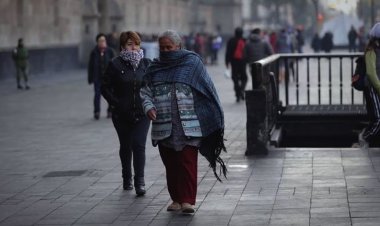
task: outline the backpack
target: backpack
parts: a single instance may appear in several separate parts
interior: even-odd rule
[[[233,58],[239,60],[243,59],[243,53],[245,45],[245,41],[243,39],[239,39],[235,50],[234,53]]]
[[[364,56],[360,56],[355,62],[356,62],[356,66],[355,71],[353,76],[352,74],[352,84],[351,84],[353,88],[359,91],[363,91],[365,87],[366,71],[366,65]]]

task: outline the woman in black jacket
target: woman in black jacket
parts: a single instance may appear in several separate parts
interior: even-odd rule
[[[132,157],[133,155],[134,183],[136,194],[140,196],[145,194],[144,170],[145,164],[145,148],[147,135],[149,128],[150,122],[144,114],[140,97],[140,90],[145,72],[151,61],[145,58],[142,50],[140,47],[141,41],[140,36],[135,32],[130,31],[121,33],[120,38],[120,47],[121,51],[119,56],[115,57],[109,64],[102,80],[102,94],[107,101],[111,106],[113,110],[112,115],[112,119],[120,141],[120,150],[119,152],[122,165],[123,190],[133,190],[132,179]]]

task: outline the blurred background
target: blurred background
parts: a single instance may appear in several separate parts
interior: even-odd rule
[[[347,34],[352,26],[364,36],[375,21],[379,21],[380,13],[380,2],[376,0],[0,0],[0,76],[0,80],[13,77],[15,71],[12,60],[11,53],[16,46],[18,38],[23,38],[25,45],[29,50],[30,69],[32,74],[46,73],[52,71],[59,71],[78,68],[86,66],[90,52],[94,47],[96,34],[102,32],[108,35],[108,45],[117,51],[118,47],[117,37],[120,31],[135,30],[141,33],[149,51],[149,42],[153,42],[158,33],[170,28],[177,30],[187,39],[188,45],[192,44],[192,38],[199,34],[205,34],[223,37],[223,42],[233,35],[234,28],[239,26],[243,28],[246,34],[255,27],[259,27],[267,34],[277,32],[281,29],[295,29],[302,30],[305,38],[305,46],[310,46],[311,37],[317,32],[321,38],[326,32],[333,32],[334,48],[346,48],[348,44]]]

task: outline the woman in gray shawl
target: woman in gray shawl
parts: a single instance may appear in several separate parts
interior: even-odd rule
[[[213,83],[205,68],[200,57],[195,53],[181,49],[181,38],[176,31],[169,30],[159,36],[160,57],[152,63],[148,69],[144,79],[146,84],[140,91],[143,102],[143,107],[146,114],[152,121],[152,139],[154,147],[158,145],[161,157],[166,169],[167,185],[173,203],[166,209],[170,211],[182,210],[183,213],[193,213],[196,198],[197,186],[197,161],[198,151],[207,158],[218,180],[221,180],[216,172],[216,164],[220,163],[220,170],[226,177],[226,168],[223,161],[219,155],[225,148],[223,141],[224,121],[223,111]]]

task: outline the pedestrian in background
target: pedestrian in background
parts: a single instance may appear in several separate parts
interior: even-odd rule
[[[254,62],[262,59],[273,54],[273,51],[270,45],[267,41],[263,40],[261,36],[261,31],[259,28],[255,28],[257,29],[252,30],[250,35],[249,40],[245,46],[244,51],[244,58],[246,62],[250,63],[250,64]],[[251,73],[252,79],[255,79],[253,67],[251,65]],[[253,86],[255,86],[255,82],[253,82]]]
[[[243,37],[243,29],[239,27],[235,29],[235,36],[228,41],[227,46],[225,57],[225,62],[227,69],[231,65],[232,78],[234,85],[234,89],[236,98],[236,102],[240,102],[240,100],[245,100],[245,88],[247,83],[246,62],[244,58],[244,54],[245,40]]]
[[[211,63],[213,64],[217,64],[218,60],[218,57],[219,51],[222,47],[222,38],[219,34],[215,34],[217,35],[212,36],[212,58]]]
[[[364,90],[364,94],[366,101],[367,115],[368,113],[369,123],[368,127],[363,130],[359,135],[359,142],[362,147],[368,147],[368,144],[374,142],[380,142],[380,23],[376,23],[370,32],[370,39],[365,52],[365,60],[367,80],[367,84],[368,84]]]
[[[349,52],[356,52],[357,48],[356,43],[358,36],[358,34],[354,27],[355,26],[351,26],[351,28],[347,35],[349,43]]]
[[[277,33],[273,31],[273,33],[272,31],[269,37],[269,42],[275,54],[276,52],[277,54],[278,49],[277,51]]]
[[[182,210],[183,213],[193,213],[196,199],[197,187],[197,173],[198,151],[207,158],[216,176],[216,163],[219,162],[225,176],[226,170],[223,160],[219,157],[221,151],[225,149],[223,142],[224,124],[224,117],[220,102],[213,83],[199,55],[187,50],[182,50],[182,39],[176,31],[169,30],[159,36],[160,57],[152,63],[145,76],[146,86],[141,89],[144,111],[152,121],[152,140],[154,146],[158,145],[159,151],[166,170],[168,191],[173,202],[168,206],[167,211],[173,211]]]
[[[29,63],[28,58],[29,60],[28,50],[25,48],[24,43],[22,38],[19,38],[17,48],[13,49],[12,57],[14,61],[16,69],[17,88],[20,89],[24,89],[24,86],[21,85],[21,78],[23,79],[25,87],[25,89],[29,90],[31,88],[28,84]]]
[[[280,53],[287,54],[292,52],[292,40],[286,29],[282,29],[280,32],[280,34],[278,36],[277,42],[276,44],[278,53]],[[286,69],[289,69],[290,62],[288,61],[282,60],[281,62],[280,60],[279,79],[280,83],[281,81],[285,80],[285,75]]]
[[[101,78],[104,74],[107,66],[110,60],[114,57],[114,53],[112,49],[107,47],[106,35],[101,33],[96,36],[96,40],[97,44],[91,53],[88,65],[88,83],[94,85],[94,119],[99,120],[100,116],[101,88]],[[110,106],[108,106],[107,113],[107,118],[111,118],[111,111]]]
[[[145,117],[140,96],[140,91],[143,81],[143,77],[151,61],[145,57],[141,46],[141,38],[136,32],[130,31],[120,33],[120,54],[110,62],[102,79],[102,94],[112,108],[112,120],[118,135],[120,144],[119,154],[122,166],[123,190],[133,190],[132,177],[132,159],[133,157],[134,178],[133,176],[136,194],[140,196],[146,194],[145,187],[144,173],[145,163],[145,150],[147,135],[149,129],[150,121]]]
[[[314,53],[318,53],[320,51],[321,47],[321,40],[318,33],[315,33],[313,37],[311,42],[311,46],[314,52]]]
[[[321,45],[322,51],[323,49],[326,53],[330,53],[334,46],[333,39],[333,34],[330,32],[326,32],[322,39],[321,40]]]
[[[299,53],[303,53],[303,47],[305,43],[304,35],[303,34],[303,30],[302,26],[299,26],[296,30],[296,34],[297,48],[297,52]]]

